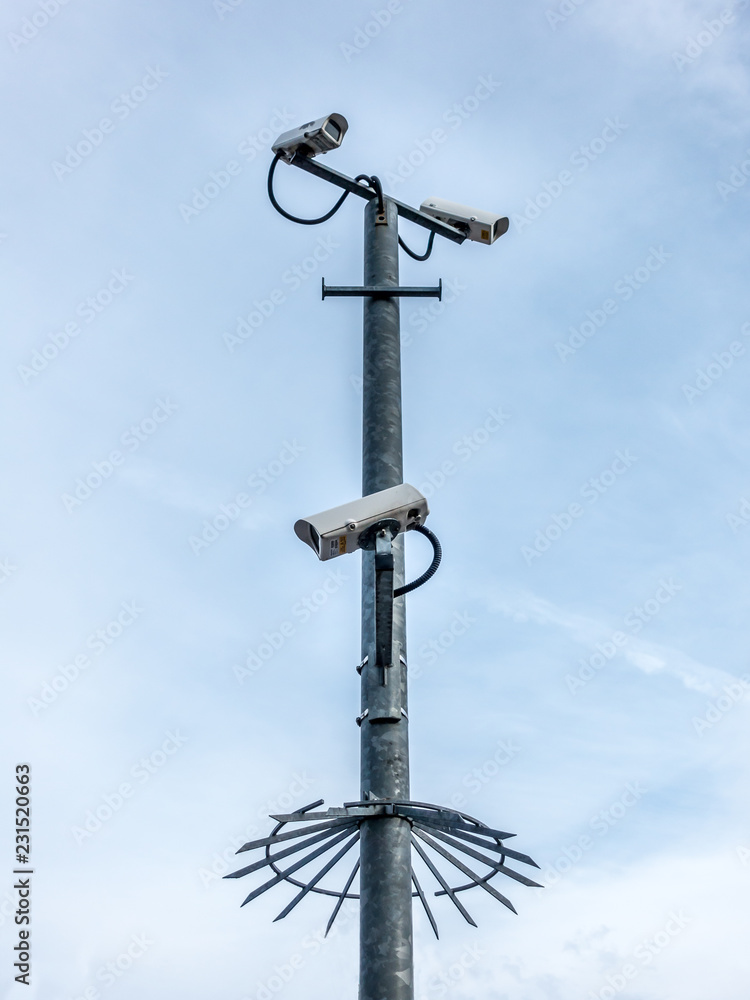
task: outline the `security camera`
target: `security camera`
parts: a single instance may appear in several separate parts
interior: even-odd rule
[[[348,123],[345,117],[336,113],[307,123],[283,133],[272,146],[272,151],[281,155],[289,163],[297,152],[310,157],[339,147],[348,128]]]
[[[373,533],[367,530],[385,521],[393,538],[399,533],[422,525],[429,512],[426,498],[409,483],[396,486],[355,500],[349,503],[297,521],[294,526],[295,534],[313,549],[320,560],[327,560],[358,549],[374,547],[375,541]]]
[[[470,240],[487,244],[491,244],[509,229],[509,219],[495,214],[438,198],[433,197],[425,200],[420,207],[421,211],[464,232]]]

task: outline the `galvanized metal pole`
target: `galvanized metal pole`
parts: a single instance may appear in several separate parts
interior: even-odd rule
[[[413,1000],[412,892],[410,826],[406,820],[395,816],[367,822],[361,827],[360,912],[360,1000]],[[409,772],[405,619],[404,598],[394,601],[392,666],[385,670],[377,666],[375,644],[375,551],[363,552],[362,613],[362,656],[366,661],[362,671],[361,787],[362,799],[409,799]],[[403,483],[400,336],[399,300],[395,297],[364,298],[363,425],[363,496]],[[383,215],[379,214],[378,198],[369,200],[365,212],[364,285],[398,287],[398,215],[395,203],[385,198]],[[403,534],[393,540],[395,587],[404,584]]]

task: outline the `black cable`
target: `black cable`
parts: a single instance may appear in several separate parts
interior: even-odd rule
[[[418,255],[407,246],[399,234],[398,242],[401,247],[409,256],[418,261],[424,261],[428,259],[432,251],[435,237],[435,231],[431,231],[428,242],[426,252],[422,255]]]
[[[349,193],[345,191],[335,204],[331,210],[321,217],[314,219],[304,219],[294,216],[283,209],[276,200],[273,190],[273,178],[276,166],[282,155],[278,152],[273,160],[269,171],[267,185],[268,194],[272,204],[279,213],[286,218],[296,223],[306,225],[315,225],[326,221],[332,217],[342,205]]]
[[[380,216],[385,214],[384,198],[382,184],[380,180],[376,175],[373,175],[368,178],[370,186],[376,191],[378,199],[378,209]]]
[[[435,535],[430,529],[423,525],[417,525],[413,530],[419,531],[429,539],[433,547],[434,555],[432,563],[428,569],[416,580],[411,583],[395,589],[393,594],[394,598],[401,596],[414,590],[429,580],[436,572],[440,564],[442,556],[442,550],[439,541]]]
[[[293,222],[304,225],[316,225],[328,220],[339,210],[349,193],[345,191],[331,209],[321,217],[314,219],[303,219],[293,215],[281,207],[276,198],[273,189],[273,179],[277,163],[282,157],[281,153],[277,153],[270,166],[267,183],[267,188],[270,201],[276,210],[284,217]],[[364,174],[360,174],[355,177],[357,183],[364,181],[375,191],[378,199],[378,210],[381,215],[385,215],[384,195],[381,180],[375,175],[369,176]],[[432,231],[429,237],[427,248],[424,254],[418,255],[408,247],[399,235],[398,242],[401,247],[409,256],[418,261],[424,261],[428,259],[432,251],[436,232]]]
[[[281,207],[276,198],[273,189],[273,179],[277,163],[282,157],[281,153],[277,153],[271,164],[268,175],[267,188],[270,201],[276,210],[284,217],[296,223],[306,225],[315,225],[327,221],[339,210],[349,193],[345,191],[328,213],[316,219],[304,219],[294,216]],[[375,191],[378,199],[378,210],[381,215],[385,215],[384,195],[381,180],[375,175],[369,176],[364,174],[360,174],[355,177],[355,181],[359,183],[365,181],[370,188]],[[401,247],[409,256],[418,261],[424,261],[428,259],[432,251],[436,232],[431,231],[425,253],[420,255],[411,250],[399,235],[398,242]]]

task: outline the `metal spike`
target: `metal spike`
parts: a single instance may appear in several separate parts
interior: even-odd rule
[[[456,897],[454,892],[448,884],[416,840],[412,833],[411,839],[414,847],[422,858],[439,883],[467,921],[473,926],[477,926],[475,922],[463,905]]]
[[[309,804],[302,807],[297,811],[300,813],[306,813],[320,805],[324,804],[324,799],[321,798],[312,802]]]
[[[266,891],[273,886],[284,880],[291,874],[298,870],[340,842],[350,834],[350,830],[345,830],[333,839],[325,843],[319,848],[273,878],[249,894],[241,905],[243,906]]]
[[[453,821],[436,814],[431,814],[418,810],[406,809],[398,804],[395,809],[398,814],[402,814],[429,825],[456,831],[460,830],[475,834],[481,834],[503,840],[516,836],[515,834],[484,827],[473,826],[462,821]]]
[[[360,859],[358,858],[344,888],[341,893],[330,918],[327,925],[324,937],[327,937],[328,933],[331,928],[357,873],[360,866]]]
[[[265,857],[257,862],[230,874],[223,876],[224,879],[235,878],[239,878],[265,867],[290,855],[306,849],[308,847],[323,840],[333,837],[337,831],[335,830],[326,830],[307,839],[299,841],[286,849]]]
[[[318,806],[324,804],[324,799],[319,799],[302,807],[293,814],[288,815],[293,818],[282,819],[282,818],[271,813],[270,818],[283,822],[296,822],[308,820],[313,816],[320,818],[327,818],[327,814],[315,813],[307,815]]]
[[[428,904],[422,889],[418,881],[416,874],[412,867],[412,880],[422,903],[437,939],[439,939],[439,935],[437,925],[431,910]]]
[[[496,861],[486,856],[455,839],[437,830],[431,830],[432,835],[452,847],[464,853],[486,865],[513,878],[525,885],[532,887],[543,887],[527,877],[508,868],[502,863]]]
[[[356,833],[352,838],[328,863],[322,868],[320,872],[309,881],[286,907],[274,918],[274,922],[284,918],[325,875],[336,865],[360,838],[360,833],[358,829]]]
[[[273,834],[268,837],[249,842],[237,850],[237,854],[265,846],[307,835],[325,828],[347,825],[352,825],[358,822],[358,817],[341,817],[317,824],[301,829],[278,834]]]
[[[326,821],[335,818],[347,817],[347,813],[342,810],[337,810],[329,809],[325,811],[313,811],[306,813],[299,812],[283,814],[269,814],[269,818],[283,824],[319,821]]]
[[[514,859],[530,865],[536,868],[541,867],[527,855],[521,853],[508,848],[494,841],[484,841],[480,837],[471,835],[465,832],[451,828],[450,832],[456,836],[489,850],[506,855]]]
[[[449,861],[456,867],[467,875],[477,884],[515,913],[517,912],[511,902],[486,881],[487,876],[483,877],[473,872],[458,859],[430,837],[426,833],[415,828],[415,833],[430,846]]]
[[[531,887],[537,887],[542,888],[544,886],[513,870],[504,865],[500,865],[499,870],[508,876],[525,885]]]
[[[522,862],[541,870],[539,865],[531,858],[527,855],[516,851],[503,848],[503,853],[515,860]]]

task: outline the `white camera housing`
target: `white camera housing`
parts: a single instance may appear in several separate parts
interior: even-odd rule
[[[360,549],[360,538],[364,532],[378,522],[387,519],[398,523],[398,533],[408,530],[424,523],[429,511],[426,498],[410,484],[400,485],[354,500],[349,503],[297,521],[294,526],[295,534],[313,549],[320,560],[324,561]]]
[[[348,123],[344,115],[334,113],[307,123],[283,133],[272,146],[272,151],[281,155],[289,163],[298,152],[308,156],[313,156],[339,147],[348,128]]]
[[[491,244],[509,229],[509,219],[495,214],[435,197],[424,200],[420,207],[421,211],[464,232],[470,240],[487,244]]]

